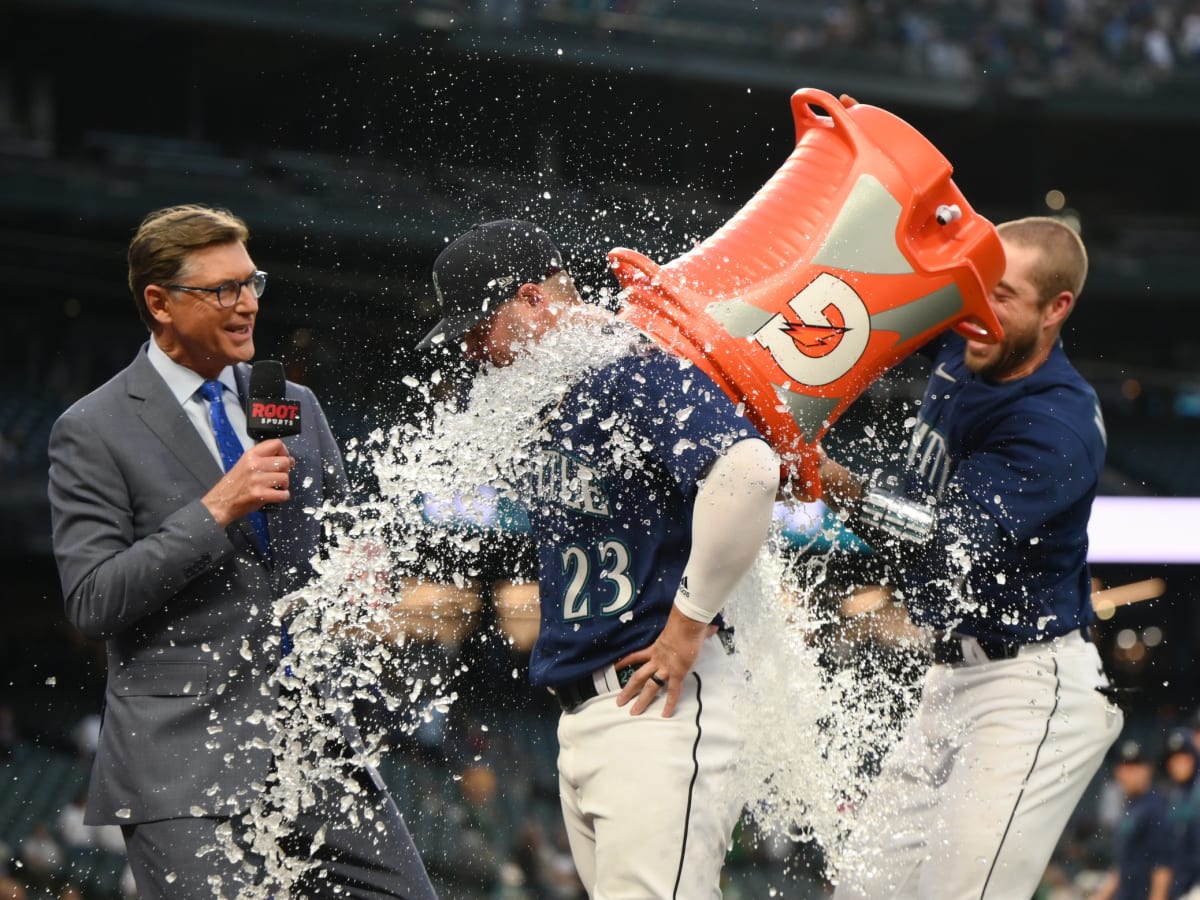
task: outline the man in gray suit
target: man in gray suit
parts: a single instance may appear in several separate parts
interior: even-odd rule
[[[106,640],[108,669],[104,716],[91,779],[86,822],[121,825],[141,900],[250,896],[266,890],[260,857],[248,843],[251,806],[280,767],[270,748],[269,722],[281,703],[275,673],[288,642],[274,617],[274,603],[312,577],[310,561],[320,548],[321,524],[306,511],[346,493],[343,460],[312,391],[289,382],[286,395],[300,401],[303,431],[286,439],[249,440],[243,408],[254,350],[253,331],[266,278],[248,256],[246,224],[225,210],[192,205],[159,210],[146,217],[129,246],[129,287],[152,338],[128,368],[64,412],[50,438],[50,491],[54,548],[69,618],[85,635]],[[348,793],[339,779],[314,780],[319,804],[299,812],[283,849],[309,870],[289,892],[292,897],[433,898],[434,893],[401,816],[374,769],[353,759],[354,733],[346,726],[339,775],[359,788]],[[286,689],[288,703],[312,702],[310,694]],[[240,855],[218,833],[235,835],[246,855]]]

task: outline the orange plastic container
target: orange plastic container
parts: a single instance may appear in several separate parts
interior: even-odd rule
[[[986,298],[1004,273],[1004,254],[993,224],[973,211],[951,178],[952,165],[911,125],[879,108],[862,104],[845,107],[829,93],[801,88],[791,99],[798,141],[786,162],[745,206],[718,231],[684,255],[661,267],[635,251],[617,247],[607,256],[627,299],[622,315],[668,349],[693,361],[738,402],[791,469],[795,492],[805,500],[820,497],[816,445],[830,425],[876,377],[949,326],[977,340],[996,341],[1002,332]]]

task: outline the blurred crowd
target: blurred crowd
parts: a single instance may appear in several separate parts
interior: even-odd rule
[[[1075,900],[1131,896],[1183,898],[1200,889],[1200,790],[1197,785],[1200,738],[1200,708],[1188,716],[1162,714],[1154,721],[1134,720],[1110,753],[1110,761],[1086,800],[1080,805],[1061,840],[1054,859],[1045,876],[1039,900]]]
[[[597,24],[653,30],[672,20],[688,21],[698,35],[708,23],[736,22],[737,27],[724,31],[731,44],[765,42],[782,58],[854,65],[870,70],[889,65],[910,75],[947,81],[982,79],[1027,91],[1039,89],[1070,89],[1083,86],[1137,90],[1186,70],[1194,72],[1200,67],[1200,4],[1192,0],[1017,0],[852,0],[754,4],[753,9],[729,0],[686,5],[665,0],[536,0],[524,11],[521,3],[508,3],[507,14],[497,15],[498,0],[479,3],[485,16],[519,24],[529,12],[596,19]]]

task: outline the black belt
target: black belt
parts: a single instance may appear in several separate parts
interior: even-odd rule
[[[935,663],[952,665],[966,662],[967,658],[964,654],[964,640],[976,642],[989,661],[994,661],[1015,658],[1024,644],[982,639],[955,633],[935,640],[932,649],[932,655]]]
[[[564,712],[569,712],[598,695],[593,674],[589,674],[576,680],[553,686],[550,690],[558,700]],[[637,665],[631,665],[615,671],[616,680],[620,687],[624,687],[637,669]]]
[[[1048,636],[1039,640],[1026,642],[1013,642],[975,637],[952,632],[948,635],[935,639],[932,648],[932,655],[935,663],[952,665],[978,661],[967,657],[964,651],[964,646],[974,642],[988,661],[994,661],[1012,659],[1018,656],[1022,648],[1030,645],[1043,643],[1072,634]],[[1086,627],[1078,629],[1085,641],[1090,639]]]

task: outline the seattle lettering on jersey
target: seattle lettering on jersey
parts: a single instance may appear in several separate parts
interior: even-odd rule
[[[948,456],[945,436],[923,420],[918,420],[912,436],[906,464],[909,470],[915,473],[926,482],[935,497],[940,499],[946,484],[952,474],[953,460]]]
[[[591,515],[607,518],[611,516],[609,499],[603,482],[596,470],[555,449],[544,448],[535,468],[533,489],[537,498],[543,502],[556,504]]]

